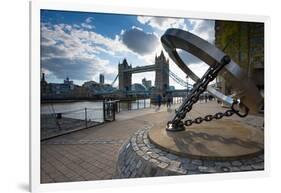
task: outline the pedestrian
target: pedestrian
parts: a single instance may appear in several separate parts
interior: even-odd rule
[[[157,100],[158,108],[160,109],[162,101],[162,96],[159,94],[158,93]]]
[[[167,108],[171,108],[172,101],[172,97],[171,94],[168,94],[167,99]]]

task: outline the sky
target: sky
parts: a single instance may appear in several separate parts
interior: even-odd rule
[[[162,49],[166,58],[168,55],[162,47],[160,39],[168,28],[177,28],[189,31],[206,40],[213,44],[214,40],[214,21],[186,18],[175,18],[144,16],[113,14],[64,11],[46,10],[41,10],[41,71],[45,73],[47,82],[53,82],[60,83],[68,76],[75,84],[81,85],[86,81],[93,80],[98,82],[100,73],[104,74],[105,78],[105,83],[111,84],[118,73],[118,63],[123,61],[124,57],[134,67],[154,64],[155,59],[155,55],[160,55]],[[184,51],[180,50],[181,57],[198,76],[202,76],[207,69],[208,66],[195,57]],[[141,83],[142,79],[152,80],[154,86],[155,72],[146,72],[132,75],[132,83]],[[185,75],[171,59],[170,62],[170,70],[177,74],[180,78],[185,79]],[[182,87],[170,78],[170,85],[176,86],[174,87],[182,90]],[[118,86],[118,80],[114,85]],[[190,84],[193,81],[189,80]]]

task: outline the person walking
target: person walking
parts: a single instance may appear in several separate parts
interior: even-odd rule
[[[160,109],[162,102],[162,96],[159,94],[158,93],[157,99],[158,109]]]
[[[171,94],[168,94],[167,99],[167,108],[170,109],[171,107],[172,102],[172,98]]]

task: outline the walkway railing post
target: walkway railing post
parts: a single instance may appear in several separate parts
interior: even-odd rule
[[[85,123],[87,129],[88,127],[87,114],[87,108],[85,108]]]
[[[105,106],[105,101],[103,99],[103,121],[104,123],[106,119]]]
[[[115,109],[117,105],[117,103],[115,101],[113,104],[112,102],[112,107],[113,107],[112,111],[113,115],[113,122],[115,119],[115,115],[116,109]]]

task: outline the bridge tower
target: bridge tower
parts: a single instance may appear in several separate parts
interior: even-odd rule
[[[156,54],[155,59],[155,73],[156,71],[155,78],[155,93],[153,94],[159,95],[157,94],[163,95],[169,87],[169,59],[165,59],[167,58],[165,57],[163,51],[161,51],[161,53],[158,57]]]
[[[130,71],[132,68],[132,66],[128,64],[127,60],[125,59],[124,58],[123,62],[118,64],[119,80],[119,89],[124,91],[128,91],[130,89],[132,81],[132,72]]]

